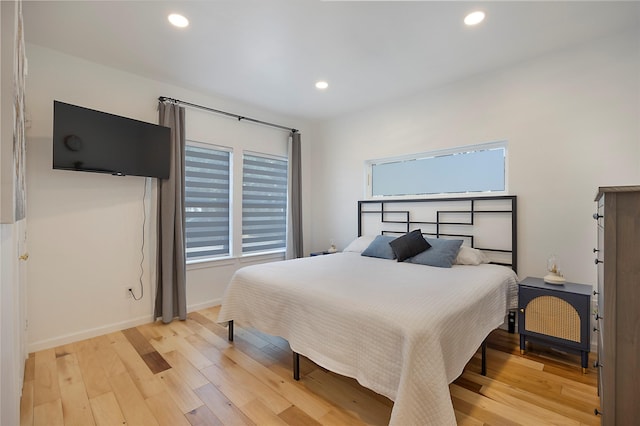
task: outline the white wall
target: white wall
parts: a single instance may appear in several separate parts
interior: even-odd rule
[[[154,244],[156,188],[152,178],[146,197],[147,222],[143,284],[145,297],[138,302],[126,297],[126,287],[133,287],[138,295],[143,225],[143,196],[145,177],[123,177],[52,169],[52,125],[54,99],[157,124],[157,97],[167,96],[301,129],[303,137],[303,165],[309,161],[309,151],[304,152],[312,137],[305,133],[305,123],[298,119],[276,115],[225,99],[209,97],[164,83],[130,74],[30,44],[27,48],[29,71],[27,86],[27,113],[33,124],[27,132],[28,240],[30,255],[28,267],[29,350],[33,351],[132,326],[152,320],[154,300]],[[286,143],[286,132],[280,132],[283,142],[276,146],[270,145],[278,131],[235,120],[188,110],[187,119],[198,125],[188,126],[187,136],[209,142],[277,153]],[[245,260],[232,259],[189,267],[187,274],[187,303],[190,310],[219,303],[231,275]],[[309,185],[310,179],[305,174],[302,185]],[[255,263],[272,258],[252,258]],[[303,209],[308,211],[309,199]]]
[[[312,150],[312,193],[313,249],[325,248],[333,237],[340,250],[357,235],[356,201],[364,197],[364,162],[369,159],[409,154],[491,141],[508,140],[509,192],[518,196],[519,226],[519,277],[545,275],[547,257],[553,253],[558,255],[568,281],[595,284],[596,276],[592,250],[595,246],[596,228],[591,216],[595,209],[594,196],[599,185],[640,184],[640,35],[638,30],[583,45],[423,93],[419,93],[388,104],[326,122],[318,128]]]

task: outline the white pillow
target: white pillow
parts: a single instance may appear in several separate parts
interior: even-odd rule
[[[477,265],[490,262],[486,254],[481,251],[477,249],[466,246],[461,246],[454,264],[463,265]]]
[[[342,252],[350,252],[361,253],[372,243],[376,236],[361,236],[356,239],[349,244]]]

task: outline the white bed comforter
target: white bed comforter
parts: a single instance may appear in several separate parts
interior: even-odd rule
[[[448,387],[462,372],[464,367],[490,331],[503,324],[506,311],[515,299],[517,277],[510,268],[494,265],[465,266],[457,265],[449,269],[364,257],[355,252],[329,255],[256,265],[243,268],[234,275],[226,291],[218,319],[219,323],[234,320],[267,333],[283,337],[288,340],[292,349],[331,371],[357,379],[362,385],[390,398],[394,402],[390,425],[455,425],[456,421]]]

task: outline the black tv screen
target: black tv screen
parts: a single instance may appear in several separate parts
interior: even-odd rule
[[[105,173],[116,175],[129,175],[155,177],[165,179],[169,178],[170,160],[170,128],[69,104],[54,100],[53,151],[53,168],[57,169]]]

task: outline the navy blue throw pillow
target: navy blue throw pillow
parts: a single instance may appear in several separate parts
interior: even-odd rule
[[[398,261],[400,262],[417,255],[423,252],[431,247],[422,235],[421,230],[417,229],[397,238],[389,243]]]

